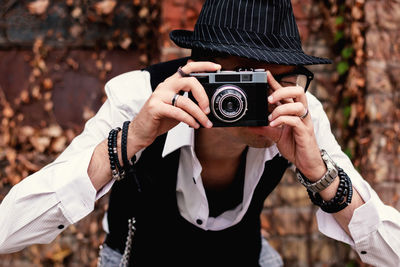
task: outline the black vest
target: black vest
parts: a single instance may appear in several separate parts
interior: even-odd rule
[[[136,165],[137,177],[141,186],[141,192],[138,192],[136,184],[132,179],[125,179],[114,183],[110,196],[108,214],[108,222],[110,232],[107,236],[106,243],[112,248],[123,252],[128,231],[128,219],[135,217],[136,221],[130,260],[130,266],[249,266],[258,266],[259,256],[261,247],[260,216],[265,198],[267,197],[280,181],[284,172],[288,166],[288,161],[284,158],[277,155],[271,160],[265,163],[265,169],[253,195],[250,206],[243,218],[238,224],[220,231],[206,231],[186,221],[180,214],[177,203],[176,194],[176,185],[180,151],[175,151],[162,159],[161,155],[166,138],[166,133],[156,139],[150,146],[145,149]],[[180,65],[185,65],[187,58],[154,65],[146,69],[151,74],[151,83],[153,90],[166,78],[172,75]]]

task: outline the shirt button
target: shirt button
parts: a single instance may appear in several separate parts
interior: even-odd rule
[[[196,222],[199,226],[200,225],[204,222],[200,219],[197,219]]]
[[[64,225],[60,225],[59,224],[58,229],[63,229],[64,227]]]
[[[364,254],[368,254],[366,253],[368,252],[364,251],[359,252],[364,255]]]

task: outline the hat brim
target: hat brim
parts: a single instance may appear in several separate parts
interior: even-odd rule
[[[193,31],[183,30],[175,30],[170,33],[171,40],[179,47],[190,49],[197,48],[221,53],[230,54],[228,55],[243,57],[271,64],[288,65],[304,65],[327,64],[333,63],[330,59],[312,56],[306,54],[302,51],[287,50],[281,49],[275,49],[271,48],[269,49],[233,44],[226,44],[214,42],[195,40],[194,38]]]

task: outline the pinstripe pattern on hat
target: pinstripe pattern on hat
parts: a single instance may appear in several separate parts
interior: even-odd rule
[[[199,49],[243,57],[269,63],[287,65],[297,65],[330,64],[332,60],[306,55],[302,49],[300,37],[290,0],[206,0],[195,26],[194,31],[180,30],[175,30],[170,33],[170,38],[180,47],[192,49]]]

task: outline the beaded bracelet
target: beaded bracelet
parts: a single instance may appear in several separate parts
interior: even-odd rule
[[[110,165],[111,170],[112,174],[112,177],[117,180],[120,178],[118,170],[116,169],[115,160],[113,154],[113,135],[114,129],[113,129],[109,132],[108,139],[108,150]]]
[[[118,156],[117,144],[117,140],[118,132],[122,130],[120,129],[122,128],[118,127],[114,129],[113,129],[109,132],[108,141],[108,152],[109,156],[110,166],[112,173],[113,178],[117,180],[118,181],[124,178],[125,178],[125,171],[120,164]]]
[[[339,185],[336,193],[334,197],[328,201],[323,200],[319,193],[314,193],[309,190],[307,190],[311,200],[315,205],[320,206],[322,210],[328,213],[335,213],[344,209],[351,203],[353,192],[352,184],[350,179],[348,175],[340,168],[338,168],[338,175],[340,179]]]

